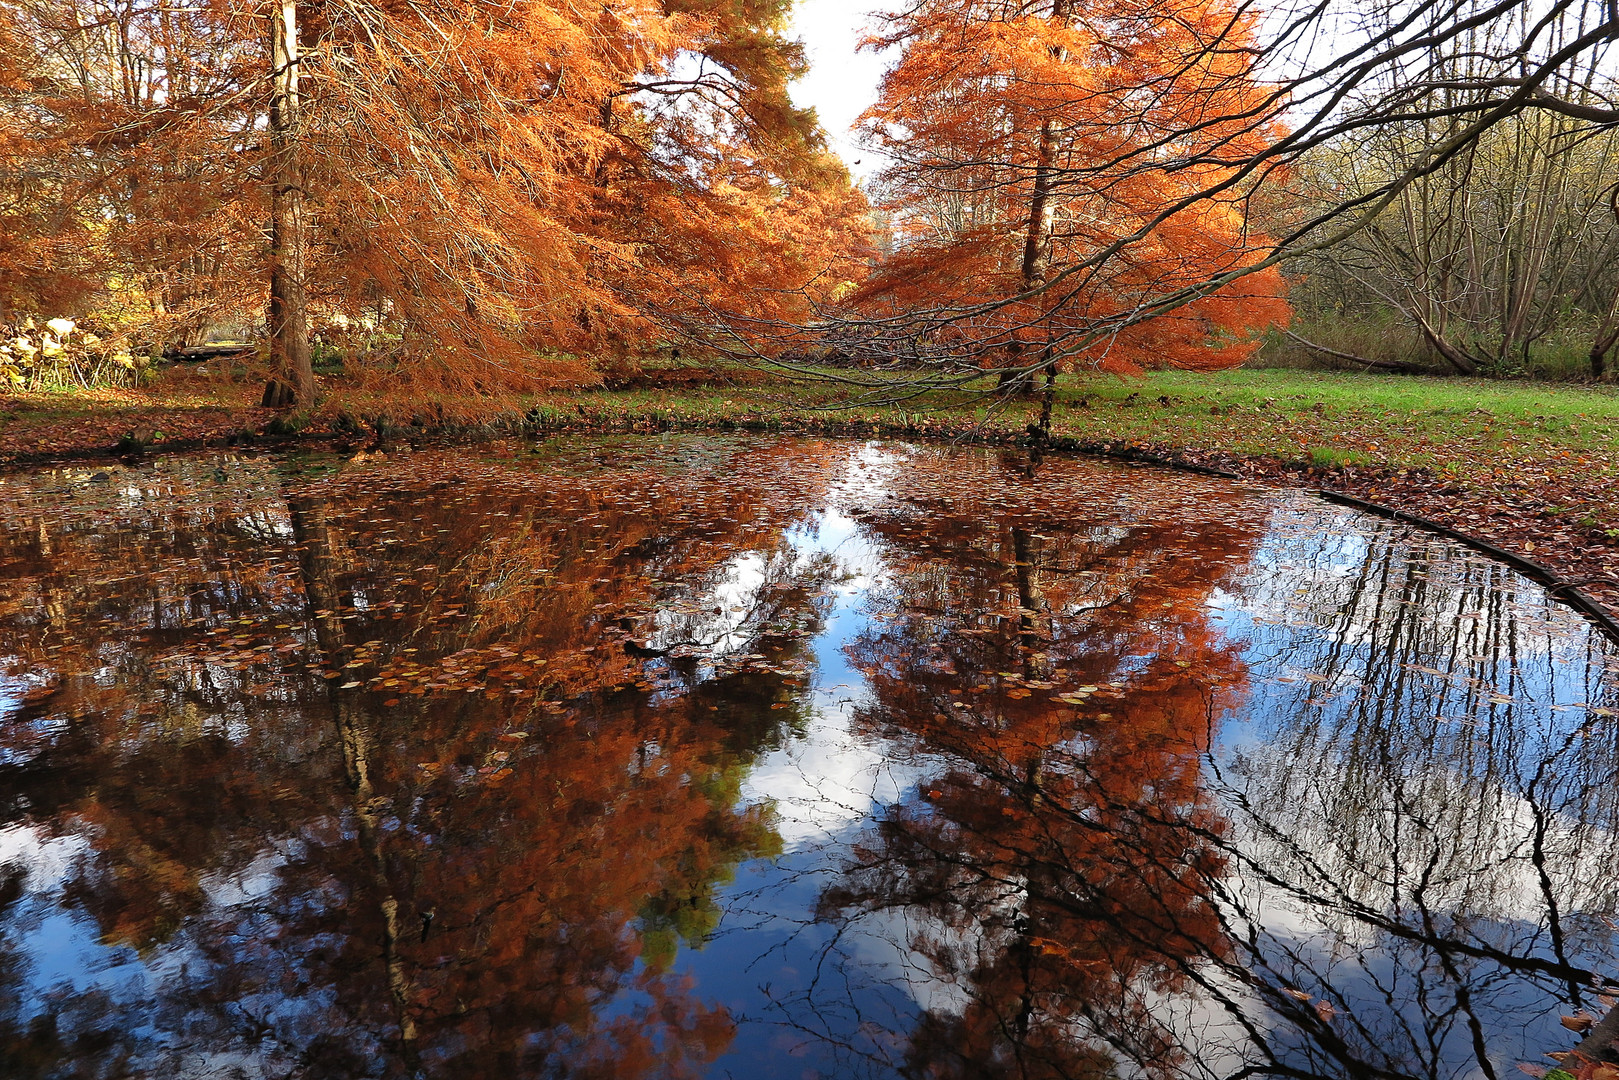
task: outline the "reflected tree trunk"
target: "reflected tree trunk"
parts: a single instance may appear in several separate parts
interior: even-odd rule
[[[383,930],[381,955],[398,1026],[400,1054],[413,1076],[419,1072],[418,1033],[413,1015],[411,983],[398,948],[401,937],[400,905],[388,875],[381,822],[390,806],[389,799],[376,793],[370,765],[376,754],[376,737],[371,725],[352,694],[339,688],[337,678],[327,680],[333,718],[340,737],[345,773],[369,875],[376,897]],[[349,648],[339,610],[342,604],[325,505],[317,500],[287,500],[308,612],[327,669],[339,669]]]
[[[1044,669],[1038,670],[1032,659],[1042,640],[1042,630],[1048,635],[1051,628],[1038,625],[1036,620],[1049,613],[1049,607],[1042,589],[1039,564],[1040,554],[1037,543],[1029,530],[1014,527],[1011,531],[1014,560],[1014,572],[1019,608],[1019,625],[1024,667],[1027,673],[1039,677],[1044,677]]]
[[[1038,561],[1040,553],[1033,535],[1026,529],[1012,528],[1014,572],[1018,597],[1020,638],[1019,659],[1026,678],[1044,679],[1050,676],[1051,663],[1035,661],[1045,639],[1052,632],[1048,620],[1043,628],[1035,622],[1049,614],[1049,606],[1041,587]],[[1031,753],[1024,765],[1024,781],[1029,798],[1036,803],[1040,801],[1046,757],[1038,747],[1031,747]]]

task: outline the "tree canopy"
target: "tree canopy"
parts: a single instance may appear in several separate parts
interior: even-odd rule
[[[625,3],[594,10],[551,2],[210,4],[178,11],[159,3],[51,2],[0,4],[0,147],[6,183],[1,211],[0,306],[21,313],[110,304],[149,342],[183,341],[260,298],[277,266],[288,266],[317,330],[386,342],[387,372],[461,389],[585,378],[591,354],[639,348],[656,337],[660,321],[700,311],[712,323],[804,318],[806,298],[837,287],[861,241],[865,209],[810,112],[791,105],[786,84],[805,68],[801,48],[784,36],[785,3]]]
[[[1053,362],[1058,352],[1110,370],[1133,370],[1146,361],[1202,370],[1230,366],[1252,354],[1256,331],[1287,317],[1281,277],[1274,269],[1208,292],[1163,318],[1138,324],[1124,319],[1114,333],[1092,332],[1159,296],[1256,261],[1270,240],[1249,230],[1242,189],[1218,190],[1232,170],[1219,156],[1255,153],[1271,132],[1248,123],[1267,93],[1253,72],[1254,13],[1225,3],[1130,0],[1082,10],[1065,0],[1042,4],[932,0],[888,17],[874,44],[901,50],[864,125],[894,160],[883,176],[888,205],[906,239],[900,255],[874,275],[864,293],[877,312],[930,310],[950,324],[937,338],[962,360],[993,356],[1000,366]],[[1141,169],[1139,159],[1172,146],[1185,162],[1179,170]],[[1165,210],[1190,199],[1185,212],[1165,218]]]
[[[489,392],[593,380],[603,363],[692,342],[697,353],[789,359],[829,335],[852,359],[905,364],[959,384],[999,367],[1013,383],[1066,365],[1119,371],[1162,365],[1208,370],[1243,362],[1268,328],[1288,322],[1286,268],[1357,242],[1387,264],[1357,279],[1401,309],[1440,358],[1459,370],[1500,368],[1574,307],[1590,315],[1595,373],[1615,340],[1601,170],[1570,184],[1619,123],[1609,56],[1619,13],[1600,0],[1328,3],[1298,7],[1229,0],[926,0],[879,17],[870,44],[895,56],[862,132],[888,160],[869,202],[788,88],[807,68],[784,0],[630,0],[590,9],[567,1],[213,0],[180,9],[151,0],[0,0],[0,325],[75,318],[125,364],[233,325],[270,339],[273,405],[312,398],[311,344],[347,355],[353,375],[426,390]],[[1422,216],[1473,181],[1515,139],[1533,166],[1512,165],[1536,206],[1492,197],[1514,251],[1511,285],[1455,262],[1487,215]],[[1581,219],[1576,288],[1554,252],[1571,215]],[[50,346],[42,339],[1,344],[0,368]],[[1496,323],[1482,338],[1450,329],[1458,319]],[[1352,168],[1320,181],[1333,158]]]

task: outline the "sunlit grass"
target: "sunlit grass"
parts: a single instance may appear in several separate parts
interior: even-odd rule
[[[1165,371],[1127,379],[1101,375],[1064,375],[1053,414],[1053,435],[1086,443],[1121,443],[1153,450],[1256,456],[1299,467],[1428,471],[1465,485],[1530,483],[1568,488],[1565,510],[1579,518],[1619,525],[1619,422],[1619,388],[1262,368],[1209,375]],[[456,397],[425,403],[346,387],[340,377],[328,380],[329,397],[308,421],[317,427],[341,417],[357,432],[381,418],[396,426],[484,425],[505,430],[719,428],[1011,438],[1022,435],[1040,412],[1037,398],[998,399],[988,378],[976,392],[940,391],[901,401],[851,400],[849,387],[832,382],[721,368],[709,382],[616,391],[593,388],[500,399]],[[258,386],[228,379],[200,377],[191,369],[173,371],[140,390],[15,395],[3,424],[6,435],[20,435],[33,425],[100,421],[154,409],[181,411],[256,406]]]

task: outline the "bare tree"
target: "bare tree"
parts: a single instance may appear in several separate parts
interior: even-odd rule
[[[1604,129],[1562,113],[1530,109],[1502,121],[1439,166],[1402,187],[1396,199],[1358,235],[1303,262],[1302,269],[1337,280],[1336,306],[1381,306],[1400,313],[1439,361],[1460,373],[1503,372],[1528,368],[1531,347],[1580,316],[1599,323],[1611,294],[1619,232],[1607,206],[1607,180],[1619,162],[1619,129]],[[1303,208],[1328,209],[1345,194],[1384,187],[1457,131],[1462,118],[1450,115],[1352,133],[1312,155],[1309,181],[1294,188]],[[1435,57],[1435,65],[1451,67],[1459,83],[1475,76],[1478,57],[1492,50],[1481,40],[1456,58]],[[1562,90],[1565,100],[1593,103],[1606,80],[1594,66]],[[1455,92],[1444,88],[1432,94],[1435,104],[1446,104]]]

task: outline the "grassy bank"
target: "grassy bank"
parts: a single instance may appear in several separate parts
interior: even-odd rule
[[[1125,380],[1107,376],[1066,376],[1054,408],[1053,437],[1117,451],[1138,450],[1186,463],[1224,468],[1270,482],[1332,488],[1418,513],[1544,563],[1569,580],[1585,581],[1611,607],[1619,607],[1619,585],[1604,585],[1619,565],[1619,388],[1350,374],[1273,369],[1206,375],[1166,372]],[[527,432],[718,429],[934,436],[1008,442],[1023,438],[1039,410],[1034,400],[940,391],[902,402],[850,405],[846,387],[739,370],[714,379],[686,372],[653,373],[630,389],[556,392],[510,401],[445,400],[428,407],[355,391],[334,379],[319,410],[290,419],[253,407],[258,387],[188,369],[172,371],[146,390],[13,396],[0,410],[0,460],[18,461],[78,452],[248,440],[297,431],[368,441],[459,431],[470,436]]]
[[[1560,385],[1272,370],[1241,370],[1212,376],[1165,371],[1126,381],[1106,376],[1067,377],[1061,382],[1052,434],[1088,443],[1116,442],[1164,452],[1265,459],[1272,466],[1299,470],[1428,473],[1446,485],[1487,486],[1557,487],[1556,498],[1532,497],[1535,505],[1592,525],[1619,523],[1619,390]],[[772,382],[761,385],[571,394],[536,400],[539,415],[559,427],[575,424],[582,408],[587,421],[644,421],[697,426],[745,419],[769,427],[905,429],[1003,437],[1019,435],[1038,415],[1033,401],[987,402],[981,397],[938,394],[912,402],[880,407],[841,406],[838,393],[825,385]]]

